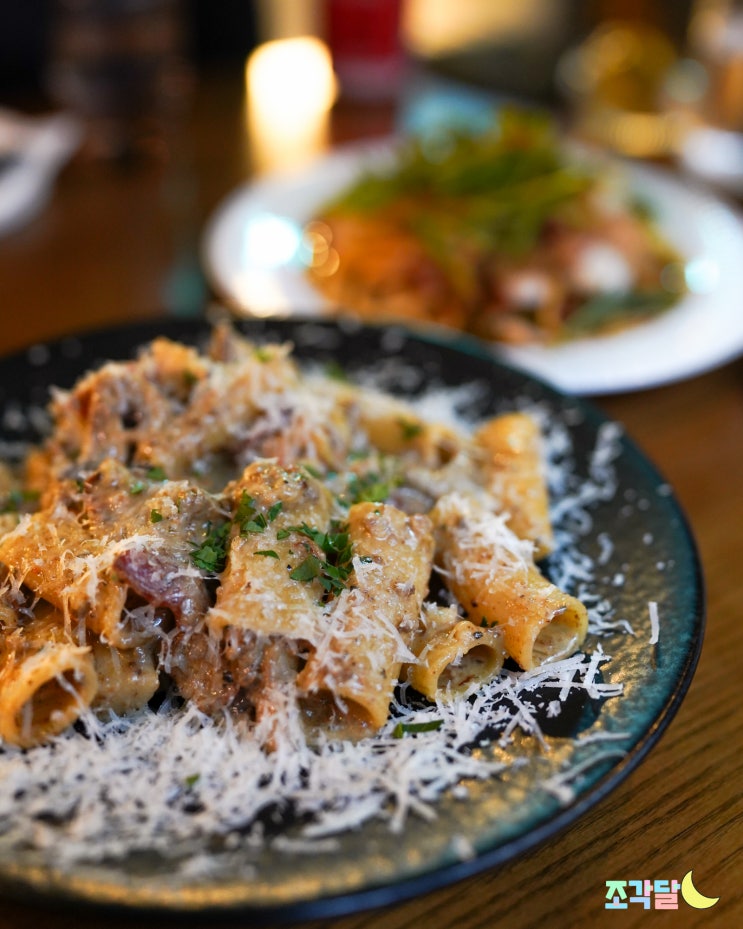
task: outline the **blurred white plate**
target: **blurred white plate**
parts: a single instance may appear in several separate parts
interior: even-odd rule
[[[686,259],[690,293],[667,313],[622,332],[549,347],[492,345],[496,355],[570,393],[585,395],[638,390],[686,378],[725,363],[743,353],[743,222],[735,210],[711,193],[660,170],[631,163],[611,162],[613,170],[625,172],[629,189],[650,204],[662,232]],[[248,316],[327,314],[327,303],[305,278],[302,227],[325,201],[342,191],[363,169],[383,167],[393,156],[390,140],[341,148],[297,172],[265,176],[232,192],[217,209],[205,228],[202,253],[206,272],[214,289],[236,312]]]

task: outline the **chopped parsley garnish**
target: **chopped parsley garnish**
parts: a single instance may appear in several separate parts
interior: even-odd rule
[[[145,472],[145,476],[148,481],[157,482],[163,482],[168,480],[167,474],[162,466],[158,465],[154,465],[147,468]],[[131,483],[129,487],[129,493],[132,495],[137,495],[143,492],[146,488],[146,481],[140,478],[136,478]]]
[[[261,533],[276,519],[283,507],[282,501],[278,501],[272,505],[265,514],[258,511],[255,499],[244,490],[237,505],[233,519],[209,530],[203,543],[191,550],[191,560],[200,569],[213,573],[220,573],[224,570],[226,563],[228,538],[232,525],[237,526],[242,536]],[[267,549],[253,554],[279,559],[279,555],[275,551]]]
[[[239,527],[241,535],[245,535],[262,532],[268,527],[269,523],[274,521],[281,511],[283,506],[282,501],[278,501],[271,506],[265,515],[257,510],[255,499],[243,490],[235,515],[234,521]]]
[[[157,523],[163,520],[163,516],[157,509],[152,509],[150,513],[150,519],[151,523]]]
[[[289,575],[292,580],[308,582],[322,575],[324,566],[323,561],[313,554],[309,554]]]
[[[401,417],[398,421],[404,440],[410,440],[418,436],[422,433],[423,429],[422,423],[412,420],[407,420]]]
[[[371,472],[361,475],[350,473],[348,476],[347,493],[341,496],[341,502],[348,506],[362,502],[384,502],[389,496],[393,488],[399,485],[401,479],[397,478],[385,479],[376,472]]]
[[[203,542],[190,553],[193,564],[202,570],[212,573],[220,573],[225,569],[227,540],[231,527],[231,522],[226,522],[215,527],[210,528]]]
[[[443,724],[443,720],[437,719],[424,722],[416,723],[405,723],[401,722],[397,723],[393,730],[392,735],[395,738],[402,738],[408,733],[412,734],[439,730]]]
[[[323,473],[309,463],[303,463],[302,466],[305,471],[312,477],[316,479],[319,479],[323,477]]]
[[[38,500],[40,495],[38,491],[32,490],[27,490],[13,489],[8,494],[0,510],[1,514],[13,513],[17,513],[27,504],[34,503]]]
[[[307,583],[317,578],[327,595],[336,595],[346,588],[346,583],[353,571],[353,551],[346,525],[333,521],[330,531],[326,532],[313,528],[305,523],[281,530],[277,534],[278,539],[287,539],[292,532],[303,535],[314,543],[325,556],[324,560],[311,551],[289,575],[291,579]]]
[[[235,513],[234,520],[237,524],[241,524],[254,516],[255,512],[255,503],[254,498],[245,491],[243,491]]]
[[[325,366],[325,375],[330,379],[344,382],[348,381],[348,377],[342,366],[336,361],[330,361]]]

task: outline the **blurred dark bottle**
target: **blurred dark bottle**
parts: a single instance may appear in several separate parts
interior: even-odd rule
[[[185,15],[180,0],[54,0],[47,72],[48,90],[53,100],[82,117],[87,129],[85,151],[89,156],[119,160],[146,155],[160,157],[166,154],[169,136],[182,113],[189,94],[191,75],[187,59]]]

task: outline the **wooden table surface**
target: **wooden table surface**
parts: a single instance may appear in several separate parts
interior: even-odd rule
[[[743,652],[743,569],[739,560],[743,539],[743,360],[682,382],[636,393],[594,399],[609,416],[618,420],[668,479],[685,509],[699,545],[707,584],[707,631],[702,656],[688,695],[661,741],[622,785],[563,833],[513,863],[388,909],[311,925],[372,929],[424,926],[428,929],[493,929],[496,925],[515,929],[658,925],[728,929],[743,925],[743,743],[740,687]],[[186,122],[179,131],[175,156],[165,163],[153,162],[127,168],[77,161],[66,167],[43,214],[0,242],[0,353],[100,324],[194,310],[202,301],[197,249],[203,224],[222,197],[249,176],[239,75],[223,74],[199,80]],[[678,911],[660,916],[638,907],[615,913],[604,910],[605,880],[682,876],[692,868],[698,888],[721,901],[709,910],[694,910],[681,900]],[[118,915],[60,913],[6,900],[0,908],[0,928],[127,926],[135,923]],[[393,123],[391,107],[340,104],[332,115],[332,142],[385,133]],[[135,921],[143,929],[169,922],[147,917]],[[237,918],[225,925],[247,925]]]

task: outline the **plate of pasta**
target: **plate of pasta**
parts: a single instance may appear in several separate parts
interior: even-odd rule
[[[743,229],[737,212],[710,192],[666,171],[578,148],[559,138],[551,123],[534,116],[500,114],[502,127],[476,136],[389,138],[341,147],[299,170],[263,176],[234,190],[219,206],[204,231],[202,255],[206,272],[216,292],[240,315],[291,315],[296,306],[323,316],[352,312],[375,323],[384,318],[419,327],[444,326],[483,338],[499,357],[574,395],[595,395],[642,389],[698,374],[741,354],[743,334],[737,302]]]
[[[590,406],[494,360],[477,342],[339,320],[296,319],[233,323],[166,320],[66,338],[1,360],[0,609],[0,891],[5,894],[162,912],[238,912],[297,918],[327,916],[397,901],[502,863],[569,825],[635,768],[673,717],[693,674],[702,640],[704,613],[701,573],[692,535],[669,486],[620,430]]]

